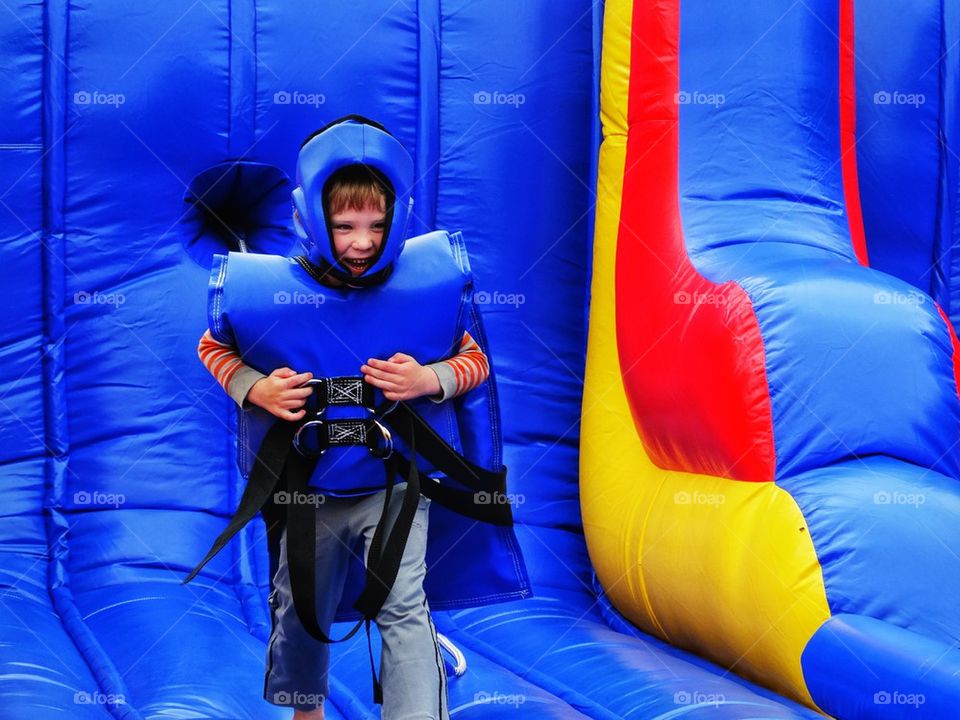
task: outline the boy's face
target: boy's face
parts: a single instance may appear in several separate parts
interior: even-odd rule
[[[385,226],[385,214],[383,209],[369,205],[361,210],[347,208],[331,216],[335,255],[355,276],[364,272],[372,263],[382,243]]]

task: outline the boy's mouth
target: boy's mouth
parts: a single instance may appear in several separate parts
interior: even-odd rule
[[[353,271],[360,273],[367,269],[372,263],[372,258],[355,259],[343,257],[341,261],[349,267]]]

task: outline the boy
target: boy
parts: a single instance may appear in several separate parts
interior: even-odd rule
[[[445,673],[423,585],[429,499],[421,496],[395,583],[376,620],[382,637],[383,718],[448,718]],[[271,546],[274,590],[269,597],[274,621],[268,652],[264,694],[273,704],[294,706],[294,720],[323,718],[323,700],[328,694],[329,646],[314,639],[303,628],[294,609],[287,560],[286,527],[278,541]],[[388,195],[381,174],[364,165],[348,165],[334,172],[324,185],[324,207],[338,268],[313,266],[311,274],[321,284],[341,289],[375,265],[387,232]],[[473,338],[465,331],[457,356],[424,366],[409,354],[397,353],[386,359],[370,358],[358,366],[365,382],[379,389],[387,400],[405,401],[427,396],[437,404],[479,386],[489,375],[488,359]],[[317,538],[317,574],[325,588],[317,600],[317,617],[327,632],[340,600],[344,576],[356,540],[363,538],[367,551],[384,502],[384,490],[357,497],[326,496],[316,508]],[[314,390],[304,386],[314,375],[282,366],[266,375],[245,364],[230,343],[218,342],[207,329],[197,349],[205,366],[241,407],[259,406],[281,420],[296,421],[305,417],[304,403]],[[388,527],[397,517],[407,484],[397,483],[388,510]],[[303,222],[295,209],[295,222]]]

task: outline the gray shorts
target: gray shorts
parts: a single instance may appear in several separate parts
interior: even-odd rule
[[[425,554],[430,499],[421,497],[394,585],[376,619],[381,636],[380,678],[383,689],[382,720],[421,719],[448,720],[446,674],[423,586],[426,571]],[[286,556],[286,532],[285,528],[270,602],[274,627],[268,644],[264,696],[271,703],[308,711],[322,705],[329,693],[328,674],[331,646],[314,639],[304,630],[293,607]],[[383,491],[371,495],[348,498],[328,497],[317,508],[317,617],[321,627],[328,634],[342,594],[350,559],[362,536],[364,561],[369,551],[370,543],[383,506]],[[406,490],[406,481],[395,485],[388,514],[386,533],[390,532]]]

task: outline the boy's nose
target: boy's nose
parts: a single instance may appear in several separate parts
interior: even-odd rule
[[[367,250],[373,246],[373,239],[372,233],[359,233],[353,243],[355,248],[359,250]]]

